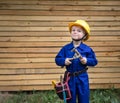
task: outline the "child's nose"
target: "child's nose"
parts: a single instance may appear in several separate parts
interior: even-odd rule
[[[73,31],[76,33],[77,33],[77,30]]]

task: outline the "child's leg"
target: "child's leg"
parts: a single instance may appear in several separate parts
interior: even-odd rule
[[[78,97],[78,103],[89,103],[89,92],[84,94],[79,94]]]
[[[89,103],[89,83],[88,78],[83,78],[85,79],[79,80],[80,84],[78,82],[77,89],[78,99],[78,103]]]
[[[69,86],[72,98],[69,100],[67,100],[67,103],[76,103],[76,83],[74,82],[76,82],[74,77],[71,77],[71,78],[68,84],[69,84]]]
[[[69,100],[67,100],[67,103],[76,103],[76,95],[75,91],[73,92],[71,92],[71,94],[72,98]]]

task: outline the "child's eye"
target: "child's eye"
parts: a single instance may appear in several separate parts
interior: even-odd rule
[[[75,31],[75,29],[72,29],[72,31]]]
[[[79,32],[81,32],[81,30],[76,30]]]

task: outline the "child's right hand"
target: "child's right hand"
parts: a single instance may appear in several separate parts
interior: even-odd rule
[[[69,61],[72,60],[70,58],[66,58],[65,61],[65,65],[69,65],[73,62]]]

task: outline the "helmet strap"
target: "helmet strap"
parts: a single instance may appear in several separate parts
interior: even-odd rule
[[[72,37],[72,40],[77,41],[81,41],[86,37],[86,33],[82,38],[78,39],[73,39]]]

